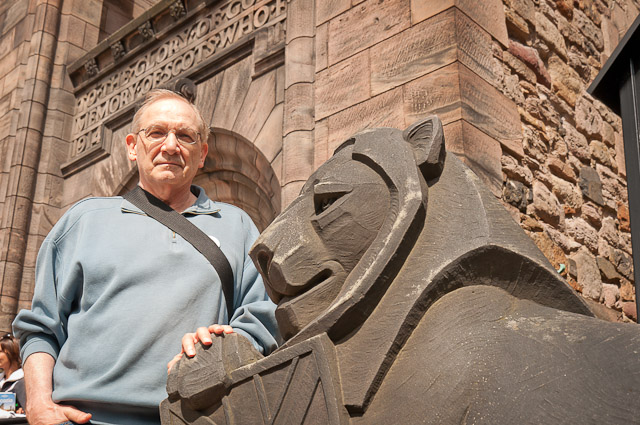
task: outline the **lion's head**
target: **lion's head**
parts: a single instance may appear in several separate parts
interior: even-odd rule
[[[265,230],[252,249],[251,255],[264,278],[268,294],[279,306],[276,315],[283,336],[288,339],[307,326],[309,335],[332,328],[341,316],[361,315],[364,311],[357,311],[358,300],[368,294],[384,291],[379,277],[389,265],[387,260],[404,244],[416,239],[408,234],[412,224],[426,207],[427,193],[425,177],[437,177],[442,169],[444,154],[442,126],[437,117],[430,117],[413,125],[403,132],[387,128],[364,131],[354,136],[341,145],[330,159],[309,178],[297,199]]]

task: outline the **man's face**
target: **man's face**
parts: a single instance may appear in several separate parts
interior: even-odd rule
[[[169,132],[165,141],[158,144],[151,143],[145,136],[145,132],[141,131],[137,134],[129,134],[126,138],[129,159],[137,161],[141,186],[147,190],[153,190],[153,188],[165,185],[189,187],[199,168],[203,167],[208,150],[206,142],[207,135],[200,135],[200,141],[192,145],[180,144],[174,132]],[[196,114],[190,105],[178,99],[166,98],[157,101],[148,106],[140,118],[140,129],[146,129],[154,125],[167,131],[190,129],[198,133],[198,122]]]

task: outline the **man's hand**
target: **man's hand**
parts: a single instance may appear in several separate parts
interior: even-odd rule
[[[183,336],[182,341],[182,351],[173,358],[167,365],[167,371],[169,373],[173,365],[179,361],[185,353],[189,357],[195,356],[195,343],[200,342],[204,345],[211,345],[213,342],[212,335],[218,335],[229,334],[234,332],[231,326],[227,325],[222,325],[214,324],[207,327],[200,327],[193,333],[188,333]]]
[[[82,424],[87,423],[91,418],[91,414],[83,412],[71,406],[56,404],[52,402],[42,404],[38,403],[35,404],[28,400],[27,403],[27,419],[30,425],[46,425],[59,424],[67,421],[71,421],[75,423]]]
[[[58,424],[67,421],[72,421],[81,424],[87,423],[91,418],[91,414],[83,412],[71,406],[61,405],[54,403],[51,398],[52,388],[52,374],[55,361],[49,354],[43,353],[34,353],[29,356],[24,365],[25,382],[27,395],[27,404],[26,409],[27,415],[27,419],[30,425],[47,425]]]

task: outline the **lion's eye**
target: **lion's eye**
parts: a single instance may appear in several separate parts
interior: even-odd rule
[[[315,212],[317,216],[327,210],[332,205],[344,194],[325,194],[322,196],[316,198],[315,203]]]

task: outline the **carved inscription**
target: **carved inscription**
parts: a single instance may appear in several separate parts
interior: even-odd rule
[[[76,102],[76,116],[74,122],[74,140],[71,160],[82,155],[93,146],[93,141],[100,138],[100,127],[106,118],[131,105],[149,91],[183,74],[257,29],[281,23],[285,19],[287,0],[232,0],[225,2],[196,20],[184,26],[182,30],[168,38],[117,72],[106,76],[88,91],[80,96]]]

